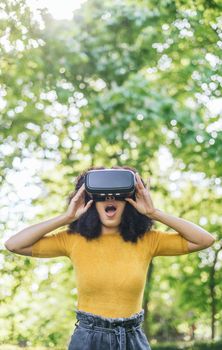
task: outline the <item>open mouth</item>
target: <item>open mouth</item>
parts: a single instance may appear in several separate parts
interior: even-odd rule
[[[118,209],[114,206],[116,205],[111,204],[107,204],[106,208],[105,206],[105,211],[108,217],[110,217],[114,216],[117,210]]]

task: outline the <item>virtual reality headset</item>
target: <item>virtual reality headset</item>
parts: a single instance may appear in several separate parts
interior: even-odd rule
[[[86,173],[85,178],[85,190],[89,197],[95,201],[118,200],[122,201],[126,198],[131,198],[136,201],[135,194],[135,190],[136,178],[134,172],[130,170],[124,169],[99,169],[97,170],[91,170]]]

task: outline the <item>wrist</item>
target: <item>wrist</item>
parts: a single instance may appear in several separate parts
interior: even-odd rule
[[[156,208],[151,212],[146,214],[146,216],[150,218],[150,219],[157,220],[158,220],[159,214],[160,214],[160,210]]]
[[[77,220],[77,218],[72,216],[66,215],[68,214],[64,214],[62,215],[63,219],[64,225],[67,225],[71,223],[76,220]]]
[[[73,221],[75,219],[73,219],[69,216],[65,214],[63,214],[62,213],[61,218],[62,225],[67,225]]]

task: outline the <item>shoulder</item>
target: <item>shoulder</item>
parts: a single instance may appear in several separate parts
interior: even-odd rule
[[[145,232],[144,236],[144,240],[150,245],[152,245],[161,240],[168,239],[170,234],[175,234],[172,231],[168,232],[162,230],[156,229],[152,229],[150,230]]]
[[[144,235],[142,239],[142,240],[145,244],[149,246],[153,245],[153,244],[157,239],[160,232],[159,230],[155,229],[149,229],[151,230],[147,230]]]
[[[165,231],[157,229],[152,229],[150,230],[145,232],[145,234],[146,236],[151,238],[152,237],[157,237],[161,235],[165,236],[166,235],[170,235],[179,234],[175,231],[176,232],[172,231]]]
[[[72,241],[76,239],[76,238],[80,236],[80,234],[76,232],[69,232],[69,230],[68,226],[64,226],[54,230],[47,234],[47,236],[55,236],[60,239],[63,239],[68,241]]]
[[[150,239],[157,237],[159,234],[164,233],[164,232],[157,229],[152,229],[150,230],[145,232],[145,233],[144,237],[149,240]]]

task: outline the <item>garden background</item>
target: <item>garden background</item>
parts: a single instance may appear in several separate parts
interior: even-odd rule
[[[77,296],[75,274],[70,261],[64,257],[41,259],[13,254],[5,249],[4,242],[11,236],[29,225],[57,216],[66,210],[68,194],[73,190],[76,176],[87,167],[94,166],[130,165],[137,168],[143,178],[151,177],[151,194],[156,207],[166,212],[194,222],[213,234],[216,240],[213,246],[201,251],[182,256],[154,258],[149,268],[143,304],[145,311],[144,329],[153,349],[222,349],[222,219],[221,215],[222,195],[222,55],[222,4],[220,0],[158,0],[121,0],[89,0],[75,3],[76,11],[69,10],[65,18],[58,18],[49,11],[27,0],[2,0],[0,4],[0,233],[1,240],[0,255],[1,274],[0,279],[0,349],[11,350],[18,346],[38,349],[49,348],[65,350],[74,328]],[[74,1],[64,1],[52,5],[59,16],[67,5],[74,7]],[[168,230],[163,224],[156,222],[155,228]]]

